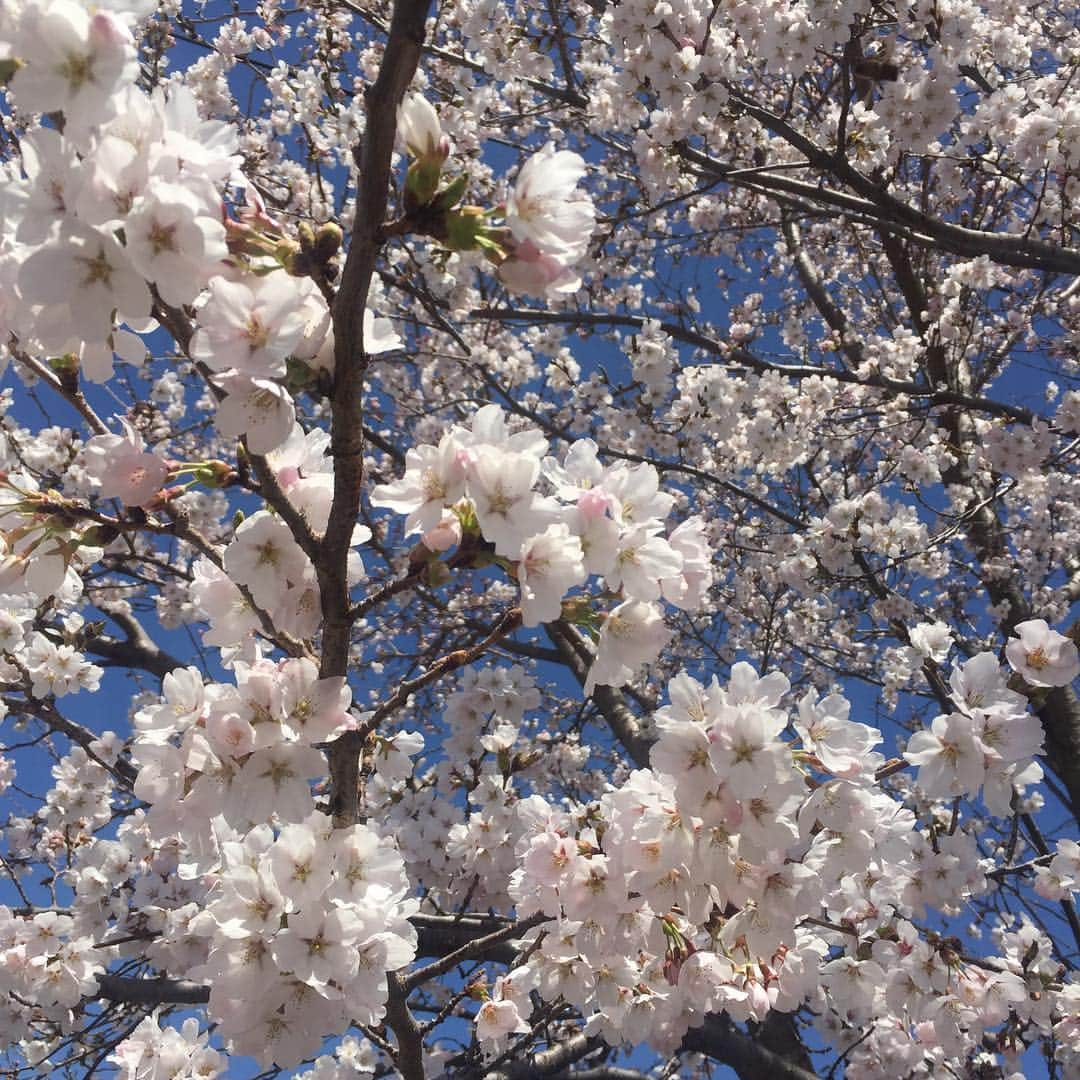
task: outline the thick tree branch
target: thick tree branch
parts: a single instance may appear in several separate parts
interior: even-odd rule
[[[386,1023],[394,1033],[397,1043],[395,1063],[404,1080],[424,1080],[425,1076],[422,1032],[407,1003],[408,992],[399,976],[390,971],[387,975],[389,994],[386,1011]]]
[[[104,659],[113,665],[145,670],[161,679],[175,669],[184,666],[183,662],[159,647],[147,633],[140,622],[134,617],[126,604],[102,602],[96,606],[124,630],[125,637],[121,639],[103,635],[88,638],[83,648],[86,652]]]
[[[985,255],[998,264],[1075,276],[1080,273],[1080,251],[1025,235],[1003,234],[967,228],[934,218],[890,194],[881,183],[863,175],[840,154],[823,149],[779,116],[758,105],[734,87],[729,87],[741,110],[798,151],[818,171],[834,177],[853,191],[854,195],[782,177],[756,175],[755,183],[798,195],[809,201],[859,213],[894,231],[903,230],[906,236],[923,246],[933,247],[968,259]],[[709,167],[722,177],[738,171],[684,147],[681,153],[696,164]]]
[[[114,1001],[147,1006],[166,1004],[187,1004],[192,1005],[205,1004],[209,999],[210,986],[181,979],[159,978],[143,978],[102,974],[97,976],[98,991],[96,996]]]
[[[725,1013],[709,1015],[702,1027],[691,1030],[684,1038],[682,1046],[684,1050],[702,1053],[733,1068],[743,1080],[759,1080],[764,1077],[774,1080],[818,1080],[816,1074],[770,1050],[760,1042],[735,1026]]]
[[[360,504],[364,455],[363,392],[368,363],[363,334],[363,316],[379,250],[386,212],[396,129],[396,110],[418,66],[430,0],[396,0],[379,75],[366,94],[366,130],[359,158],[360,175],[354,226],[338,294],[333,309],[335,368],[331,407],[331,453],[334,463],[334,493],[326,530],[315,565],[320,586],[323,621],[321,676],[346,676],[353,620],[347,578],[348,554]],[[331,803],[337,825],[352,825],[357,815],[358,751],[353,740],[340,739],[330,748]]]
[[[649,754],[653,740],[643,733],[640,722],[626,703],[623,693],[609,686],[596,686],[591,697],[598,710],[607,722],[611,730],[637,767],[646,769],[649,765]],[[579,683],[584,685],[592,659],[589,647],[575,628],[561,621],[544,626],[549,638]]]
[[[358,161],[360,174],[354,225],[340,286],[333,308],[335,370],[332,395],[331,452],[335,468],[333,501],[317,567],[319,574],[324,615],[322,675],[345,675],[351,625],[346,574],[347,557],[358,512],[363,474],[363,385],[370,358],[365,352],[363,317],[378,254],[381,247],[396,132],[396,110],[416,70],[423,42],[429,0],[396,0],[387,43],[377,79],[366,91],[366,129]]]

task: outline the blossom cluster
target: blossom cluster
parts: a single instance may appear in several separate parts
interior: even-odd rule
[[[206,961],[192,968],[192,975],[211,983],[209,1011],[234,1052],[288,1068],[316,1054],[326,1036],[342,1033],[353,1024],[378,1024],[386,1011],[387,973],[408,965],[415,955],[416,934],[407,919],[419,904],[408,897],[410,886],[394,842],[363,825],[335,829],[329,817],[317,812],[300,822],[275,830],[264,824],[221,846],[221,861],[203,913],[190,926],[191,932],[206,937]]]
[[[180,84],[148,94],[136,86],[134,22],[148,10],[138,2],[95,13],[74,0],[53,5],[27,0],[0,30],[0,50],[16,60],[10,89],[18,110],[62,115],[61,129],[39,125],[19,140],[23,175],[9,165],[4,172],[5,199],[0,216],[0,278],[11,298],[0,306],[0,326],[26,354],[66,355],[91,380],[103,382],[112,376],[114,355],[140,364],[146,350],[140,339],[189,304],[197,309],[197,329],[185,347],[214,389],[217,429],[228,439],[245,438],[252,453],[264,454],[284,444],[296,420],[295,402],[285,382],[290,359],[313,371],[333,369],[334,341],[328,302],[314,280],[340,243],[340,230],[331,224],[297,244],[267,211],[259,191],[240,170],[239,142],[230,124],[201,118],[194,95]],[[594,221],[592,201],[574,189],[585,168],[580,156],[548,146],[524,165],[504,207],[510,252],[501,255],[503,277],[525,291],[567,291],[580,282],[569,268],[583,256]],[[128,443],[100,435],[92,449],[100,478],[109,459],[139,481],[110,488],[136,506],[147,501],[164,478],[160,461]],[[390,323],[365,309],[364,350],[376,356],[402,345]],[[403,128],[408,139],[410,108],[439,126],[432,107],[415,95],[403,106]]]
[[[927,795],[937,798],[977,795],[981,787],[983,800],[993,813],[1004,818],[1009,814],[1014,788],[1039,780],[1043,770],[1033,759],[1043,751],[1043,731],[1038,719],[1029,712],[1027,698],[1007,688],[1006,680],[992,654],[981,653],[955,668],[949,681],[957,711],[936,717],[928,730],[915,733],[909,741],[904,757],[919,768],[917,782]]]
[[[617,1044],[630,1031],[661,1049],[672,1048],[710,1012],[724,1010],[735,1019],[763,1019],[769,1010],[794,1011],[807,1001],[819,1017],[823,1033],[851,1052],[847,1067],[855,1077],[901,1077],[928,1061],[947,1062],[978,1049],[984,1033],[1012,1017],[1065,1032],[1075,988],[1057,983],[1058,968],[1035,962],[1004,940],[998,957],[968,962],[918,925],[929,908],[958,913],[964,900],[991,888],[975,839],[964,830],[930,835],[916,827],[915,815],[878,783],[880,731],[849,719],[849,703],[839,694],[802,696],[793,717],[784,701],[790,686],[781,673],[762,677],[740,662],[726,688],[681,674],[669,684],[670,704],[658,711],[650,769],[637,771],[586,812],[565,812],[532,797],[516,803],[519,826],[500,835],[518,838],[510,891],[519,916],[540,912],[551,918],[525,964],[496,980],[476,1017],[478,1038],[496,1049],[524,1027],[530,990],[573,1002],[588,1020],[588,1029]],[[983,654],[958,669],[953,692],[969,704],[982,692],[989,714],[1005,690],[992,655]],[[1011,713],[1001,726],[1024,723],[1010,698]],[[1072,848],[1064,848],[1052,873],[1062,872]],[[798,740],[782,737],[793,723]]]
[[[437,206],[443,216],[435,231],[454,250],[482,249],[497,263],[500,281],[513,292],[543,297],[571,294],[582,285],[574,267],[584,258],[595,226],[596,211],[590,196],[577,188],[587,169],[581,156],[569,150],[558,150],[549,142],[522,165],[501,209],[504,226],[489,225],[488,216],[475,207],[453,210],[463,191],[461,175],[439,191],[440,178],[452,148],[433,106],[419,93],[407,94],[398,110],[398,131],[414,162],[407,175],[407,190],[411,199],[427,210]]]
[[[224,1073],[227,1065],[224,1056],[207,1045],[208,1031],[199,1032],[199,1021],[195,1018],[187,1018],[179,1028],[169,1027],[161,1028],[156,1016],[147,1016],[114,1050],[108,1059],[116,1066],[121,1080],[137,1080],[162,1074],[177,1078],[204,1077],[210,1080]]]
[[[661,597],[689,611],[698,607],[712,577],[704,521],[691,516],[665,536],[661,535],[676,497],[660,490],[658,473],[651,464],[601,463],[592,439],[577,440],[560,460],[547,456],[548,439],[533,427],[511,432],[501,407],[489,404],[477,412],[469,429],[455,424],[436,445],[422,445],[408,451],[404,477],[373,489],[371,502],[406,516],[406,531],[422,533],[421,543],[433,553],[461,544],[466,529],[475,521],[475,531],[507,565],[519,583],[523,625],[534,626],[560,618],[567,593],[594,575],[601,577],[605,588],[623,600],[604,616],[585,692],[597,685],[622,685],[640,664],[655,659],[668,638],[657,602]],[[543,480],[550,495],[537,490]]]
[[[524,827],[518,807],[534,775],[529,766],[539,763],[523,736],[526,714],[540,707],[541,697],[533,679],[518,666],[469,669],[457,690],[448,696],[442,719],[447,731],[448,760],[434,767],[421,784],[395,785],[391,791],[370,791],[375,805],[399,837],[403,856],[411,874],[430,897],[447,906],[468,896],[478,907],[508,910],[514,905],[506,889],[516,864],[515,849]],[[456,787],[467,788],[465,808],[452,794]],[[550,764],[572,764],[552,752]],[[467,767],[450,764],[467,761]]]
[[[377,1024],[385,1004],[385,973],[408,964],[415,949],[415,933],[406,919],[416,906],[394,841],[361,824],[339,830],[316,808],[312,785],[326,774],[326,759],[317,747],[357,722],[349,712],[351,694],[343,679],[320,679],[311,660],[234,662],[235,685],[205,684],[196,669],[182,669],[165,676],[162,701],[137,712],[131,753],[139,768],[133,792],[150,805],[145,824],[159,842],[176,836],[181,846],[180,876],[210,882],[198,915],[184,923],[184,938],[203,938],[202,957],[189,968],[212,984],[209,1011],[236,1052],[259,1057],[266,1064],[293,1065],[315,1052],[326,1035],[342,1032],[355,1020]],[[257,1008],[250,1001],[253,985],[260,988]]]
[[[193,301],[228,255],[221,192],[239,164],[235,135],[230,125],[200,119],[193,96],[181,87],[149,95],[135,86],[135,44],[122,13],[100,11],[92,16],[81,4],[64,0],[59,4],[29,4],[13,22],[18,32],[9,47],[22,64],[12,80],[11,92],[20,110],[60,111],[65,119],[62,132],[39,126],[20,140],[25,177],[7,175],[0,266],[12,300],[0,312],[6,333],[15,335],[24,351],[74,355],[89,379],[105,382],[113,372],[113,355],[141,359],[143,351],[135,335],[152,330],[152,287],[166,304],[181,305]]]

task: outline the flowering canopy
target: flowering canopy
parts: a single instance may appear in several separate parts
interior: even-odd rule
[[[746,1077],[921,1078],[1080,1074],[1080,844],[1079,565],[1080,301],[1076,218],[1080,23],[1060,5],[784,3],[377,0],[372,4],[10,0],[0,8],[0,357],[9,380],[0,397],[0,1043],[10,1075],[220,1076],[253,1068],[313,1078],[707,1077],[722,1063]]]

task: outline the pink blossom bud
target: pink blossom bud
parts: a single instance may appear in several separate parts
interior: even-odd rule
[[[422,541],[425,547],[434,552],[444,552],[460,543],[462,534],[461,524],[457,516],[451,513],[446,513],[435,528],[429,530],[422,535]]]

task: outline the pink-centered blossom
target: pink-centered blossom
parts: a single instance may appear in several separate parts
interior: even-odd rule
[[[497,1042],[512,1033],[529,1031],[529,1026],[522,1017],[515,1002],[510,1000],[489,1000],[484,1003],[478,1011],[476,1017],[476,1037],[483,1042]]]
[[[84,138],[88,128],[116,113],[117,91],[137,75],[136,49],[132,35],[112,11],[89,8],[72,0],[40,0],[26,4],[19,16],[14,52],[22,62],[10,83],[20,108],[26,112],[63,113],[68,131]]]
[[[909,763],[919,766],[918,784],[931,797],[949,798],[959,795],[974,795],[982,784],[985,774],[985,749],[978,739],[972,718],[960,713],[935,717],[930,729],[918,732],[911,736],[904,757]]]
[[[238,373],[219,376],[218,381],[227,394],[218,405],[214,422],[223,436],[239,439],[246,436],[249,449],[255,454],[265,454],[277,448],[288,438],[296,419],[295,405],[289,392],[282,386],[268,379],[257,379]]]
[[[460,439],[451,433],[444,435],[437,446],[423,445],[409,449],[406,453],[406,472],[399,480],[386,484],[376,485],[371,494],[371,505],[388,508],[406,516],[406,533],[432,530],[441,522],[445,508],[457,502],[464,495],[467,470],[467,462]]]
[[[19,288],[31,302],[46,305],[39,319],[39,330],[58,343],[70,338],[94,342],[104,341],[113,329],[115,312],[121,320],[146,318],[151,308],[151,295],[146,283],[133,267],[129,256],[114,238],[73,221],[66,224],[54,239],[32,253],[22,265],[19,275]]]
[[[124,435],[97,435],[86,442],[82,454],[88,475],[99,484],[102,495],[107,498],[117,498],[126,505],[144,506],[155,497],[165,482],[169,469],[165,461],[160,457],[143,449],[143,442],[139,433],[126,424]]]
[[[282,271],[245,283],[218,276],[211,280],[209,297],[198,313],[199,326],[191,342],[191,356],[217,372],[235,371],[255,379],[277,378],[286,374],[286,359],[304,337],[305,325],[295,280]]]

